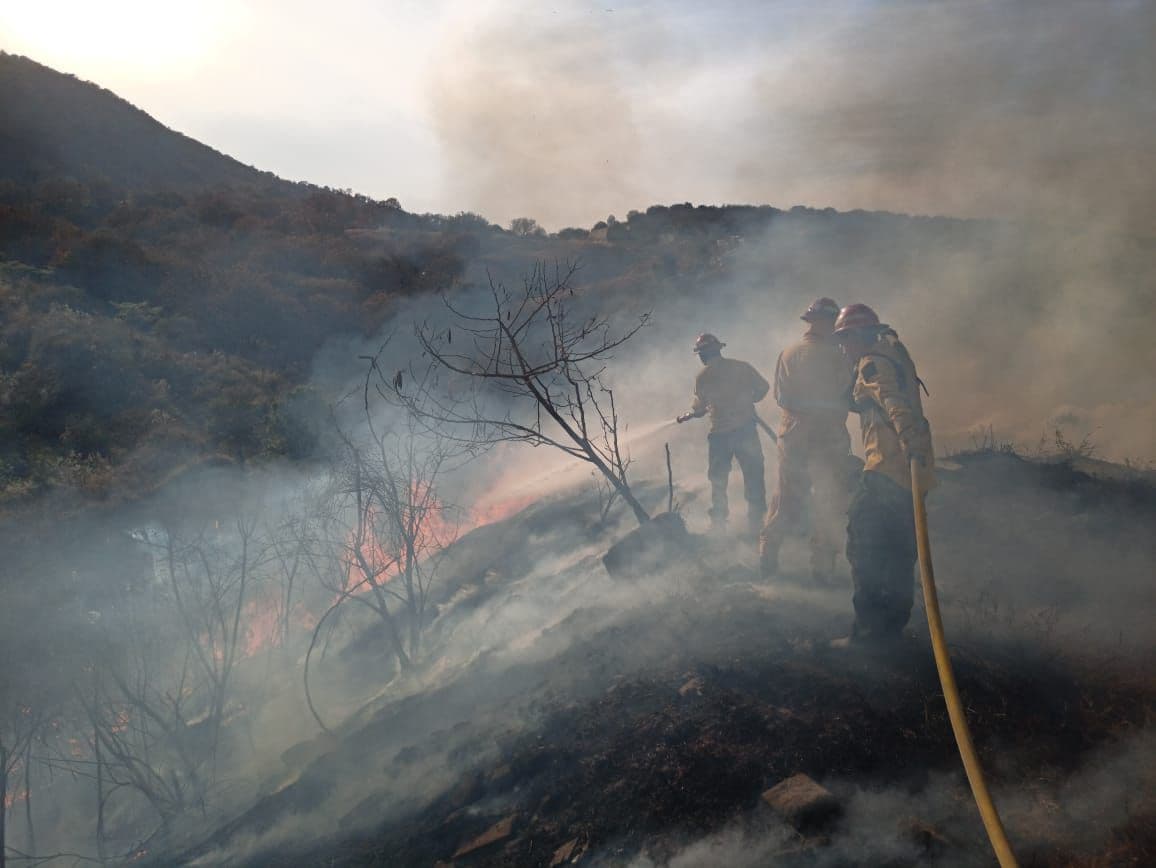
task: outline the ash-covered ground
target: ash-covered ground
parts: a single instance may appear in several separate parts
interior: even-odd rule
[[[328,730],[286,751],[265,773],[260,795],[248,808],[178,853],[152,853],[148,864],[373,866],[738,865],[986,865],[994,862],[963,775],[917,601],[908,642],[886,652],[830,650],[827,641],[848,631],[851,587],[812,588],[802,544],[784,551],[785,575],[767,583],[757,577],[754,549],[733,540],[698,538],[682,563],[640,581],[613,581],[600,556],[631,524],[602,529],[590,499],[572,495],[538,503],[512,518],[474,531],[454,546],[421,666],[404,674],[360,675],[368,702],[338,704],[353,658],[381,657],[371,630],[315,666],[311,691]],[[1016,852],[1025,866],[1156,865],[1156,744],[1151,725],[1156,686],[1151,670],[1156,488],[1146,475],[1090,463],[1036,462],[990,450],[956,459],[929,500],[933,548],[956,671],[977,746]],[[835,805],[821,815],[791,818],[768,807],[761,794],[798,773],[829,790]]]

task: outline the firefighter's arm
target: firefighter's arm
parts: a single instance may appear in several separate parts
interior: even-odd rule
[[[924,464],[930,456],[929,428],[924,417],[911,406],[899,387],[897,370],[892,360],[876,356],[865,356],[858,367],[858,388],[866,392],[878,406],[883,409],[908,458],[917,458]]]
[[[696,380],[694,397],[691,410],[676,417],[676,421],[680,423],[704,416],[708,411],[709,403],[703,394],[701,380]]]

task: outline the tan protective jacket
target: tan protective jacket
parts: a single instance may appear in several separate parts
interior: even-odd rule
[[[854,409],[859,413],[865,456],[865,470],[881,472],[906,489],[911,489],[911,478],[905,443],[915,446],[928,459],[920,474],[920,489],[925,492],[935,485],[933,466],[934,461],[930,427],[923,414],[920,392],[921,385],[914,365],[906,349],[893,331],[886,330],[858,362],[852,394]]]
[[[825,429],[845,430],[848,407],[848,397],[852,384],[854,368],[835,340],[807,332],[802,341],[785,349],[780,355],[777,363],[774,384],[774,398],[782,410],[779,434],[783,437],[798,428],[818,433]]]
[[[701,416],[709,411],[711,423],[711,434],[735,430],[754,421],[755,415],[754,404],[763,399],[770,390],[770,385],[748,362],[722,357],[718,357],[707,364],[696,376],[694,400],[691,408],[694,415]]]

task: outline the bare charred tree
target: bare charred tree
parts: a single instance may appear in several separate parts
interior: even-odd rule
[[[154,551],[155,583],[148,593],[128,594],[122,615],[105,625],[105,651],[100,665],[91,667],[91,680],[76,686],[75,697],[88,725],[83,754],[58,757],[60,765],[93,781],[97,791],[97,844],[103,851],[112,801],[133,794],[143,799],[159,819],[157,830],[163,835],[180,815],[192,809],[205,813],[218,779],[223,726],[237,710],[231,689],[238,664],[246,652],[250,593],[268,561],[267,541],[257,533],[257,518],[242,513],[233,523],[168,516],[140,532],[140,538]]]
[[[454,322],[447,328],[419,327],[417,337],[434,373],[407,388],[399,375],[392,385],[419,418],[463,446],[479,447],[509,441],[551,447],[592,465],[618,497],[628,504],[640,525],[650,517],[632,491],[626,474],[630,462],[618,439],[622,426],[613,391],[603,378],[613,354],[649,322],[646,314],[624,332],[614,333],[608,319],[597,315],[576,317],[570,308],[577,265],[550,269],[538,263],[516,292],[490,279],[490,302],[483,314],[472,313],[445,298]],[[468,384],[469,400],[450,398],[436,387],[440,373]]]
[[[429,620],[430,592],[444,550],[457,536],[454,510],[442,501],[439,487],[442,475],[457,454],[452,443],[421,422],[384,387],[379,353],[366,359],[369,363],[361,394],[361,423],[357,427],[335,424],[341,446],[333,466],[329,489],[312,516],[312,529],[302,535],[311,542],[302,558],[307,568],[333,597],[329,608],[318,621],[307,657],[305,674],[307,699],[309,658],[320,634],[347,602],[370,609],[382,623],[391,653],[402,670],[410,668],[420,653],[422,632]]]
[[[12,792],[13,783],[20,777],[24,778],[25,789],[22,797],[28,804],[31,797],[30,768],[30,749],[42,722],[42,716],[32,707],[17,703],[9,707],[0,726],[0,868],[7,864],[8,843],[7,836],[7,818],[10,806],[16,802]],[[29,813],[27,822],[30,838],[32,834],[31,817]]]
[[[289,648],[293,612],[299,602],[300,582],[305,572],[305,560],[308,542],[305,518],[299,510],[295,512],[288,512],[287,516],[268,532],[270,555],[273,560],[278,581],[277,608],[277,634],[275,638],[279,647]]]
[[[229,690],[236,666],[244,650],[249,627],[245,614],[252,589],[269,559],[268,542],[257,533],[258,522],[254,516],[241,513],[225,530],[217,520],[189,532],[176,525],[166,527],[160,546],[164,573],[167,578],[192,662],[199,676],[197,690],[201,704],[201,720],[212,763],[216,762],[221,726],[228,712]]]
[[[163,834],[182,813],[195,806],[205,809],[207,776],[204,772],[203,751],[197,751],[189,737],[190,725],[181,690],[175,695],[152,683],[150,674],[137,671],[128,680],[121,672],[106,680],[98,675],[89,690],[79,690],[78,699],[89,723],[88,753],[76,753],[60,759],[74,774],[91,779],[96,790],[95,834],[98,851],[103,854],[108,844],[108,821],[111,801],[121,793],[134,793],[144,799],[159,819],[159,829]]]

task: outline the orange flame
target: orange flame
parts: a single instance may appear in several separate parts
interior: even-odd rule
[[[284,641],[284,602],[279,592],[271,590],[265,593],[255,596],[246,602],[243,608],[243,621],[245,625],[245,632],[243,640],[243,657],[251,657],[267,649],[281,647]],[[291,625],[311,631],[316,624],[317,617],[306,608],[303,603],[297,602],[292,607],[289,619]]]
[[[514,515],[533,503],[539,498],[533,494],[524,494],[482,503],[474,507],[470,513],[473,523],[472,529],[504,520]]]
[[[359,546],[357,530],[351,530],[347,536],[349,552],[346,588],[357,587],[356,593],[363,593],[373,585],[386,584],[404,570],[404,553],[387,551],[381,540],[387,534],[378,532],[388,519],[372,508],[367,510],[365,518],[364,538]],[[406,519],[414,528],[413,548],[419,558],[444,548],[454,541],[460,532],[459,526],[449,518],[443,504],[430,490],[427,483],[417,483],[412,487],[409,502],[405,505],[407,513]]]

